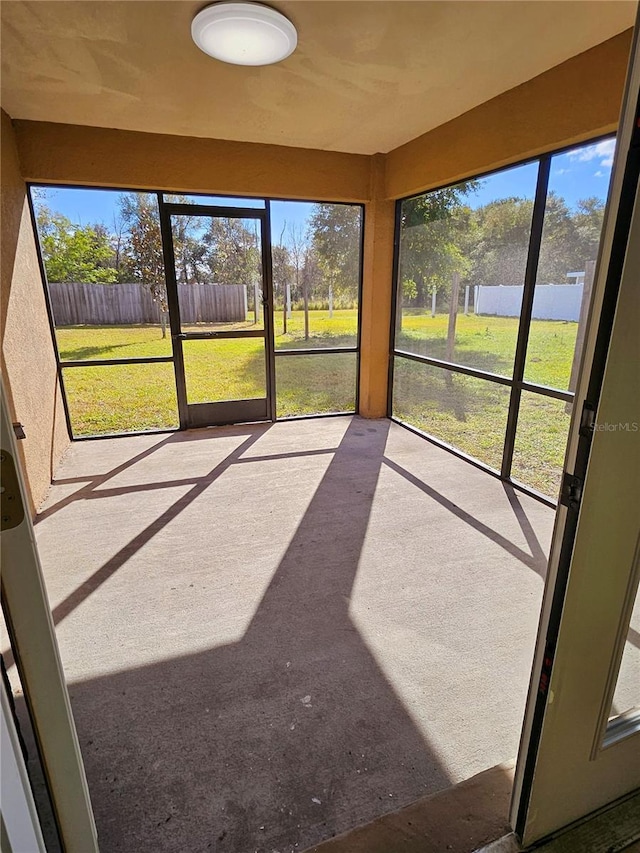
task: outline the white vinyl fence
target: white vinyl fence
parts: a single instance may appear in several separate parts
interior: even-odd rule
[[[582,284],[540,285],[535,287],[532,319],[579,321],[584,286]],[[519,317],[523,295],[523,286],[475,286],[475,314],[511,317]]]

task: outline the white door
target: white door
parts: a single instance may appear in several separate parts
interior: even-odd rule
[[[640,661],[640,649],[626,641],[628,636],[637,644],[637,633],[628,629],[638,591],[640,508],[640,198],[637,187],[640,164],[640,57],[637,26],[620,128],[593,307],[565,467],[576,479],[565,478],[564,501],[558,512],[513,797],[511,822],[525,846],[640,787],[640,679],[634,676]],[[613,704],[616,687],[623,699]]]
[[[83,764],[63,673],[34,537],[32,521],[24,508],[27,504],[13,429],[7,412],[5,392],[1,387],[1,452],[2,490],[0,494],[2,527],[0,538],[2,568],[1,581],[2,605],[36,737],[61,838],[66,853],[98,853],[96,833]],[[11,792],[2,788],[2,808],[4,817],[5,798]],[[39,848],[15,847],[16,851],[35,850]],[[3,772],[6,757],[2,755]],[[26,822],[21,828],[26,832]]]

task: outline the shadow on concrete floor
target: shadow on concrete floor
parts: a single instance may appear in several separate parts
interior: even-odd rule
[[[103,853],[214,851],[299,851],[407,802],[416,774],[433,791],[449,786],[450,780],[409,717],[348,617],[349,601],[390,425],[381,421],[367,428],[355,420],[348,428],[316,492],[243,639],[238,643],[69,686],[81,739]],[[124,554],[116,555],[86,587],[56,609],[58,619],[123,563],[139,543],[131,542]],[[173,516],[189,498],[190,492],[167,511]],[[214,472],[192,488],[203,490]],[[231,457],[246,451],[250,436]],[[154,535],[162,517],[142,537]]]
[[[429,793],[447,788],[452,782],[435,751],[426,742],[349,618],[350,598],[383,461],[405,477],[409,474],[384,458],[389,422],[351,421],[241,641],[180,657],[172,657],[169,640],[161,662],[69,685],[94,806],[102,853],[183,853],[201,851],[227,853],[300,851],[415,800],[416,778]],[[232,465],[270,427],[261,425],[237,431],[247,439],[204,477],[154,485],[192,485],[189,490],[54,609],[59,623]],[[96,478],[42,514],[43,518],[79,499],[92,499],[121,490],[94,489],[168,442],[197,440],[198,434],[171,435],[106,474]],[[528,555],[451,503],[419,480],[417,486],[538,573],[542,568],[538,552]],[[215,555],[201,554],[215,572]]]

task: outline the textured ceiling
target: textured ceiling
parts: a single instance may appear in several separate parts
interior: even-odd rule
[[[2,19],[2,107],[14,118],[29,119],[363,153],[386,152],[632,26],[636,3],[598,0],[559,2],[436,2],[299,0],[274,4],[297,24],[299,35],[298,51],[280,64],[260,69],[225,65],[202,54],[190,40],[190,20],[203,3],[105,0],[64,2],[3,0],[0,8]]]

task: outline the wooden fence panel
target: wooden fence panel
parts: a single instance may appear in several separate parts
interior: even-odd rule
[[[51,283],[49,287],[52,309],[56,326],[81,325],[126,325],[150,323],[160,324],[160,310],[146,286],[137,283],[99,284],[73,283]],[[246,285],[178,285],[182,323],[192,324],[202,322],[240,322],[246,320]]]

